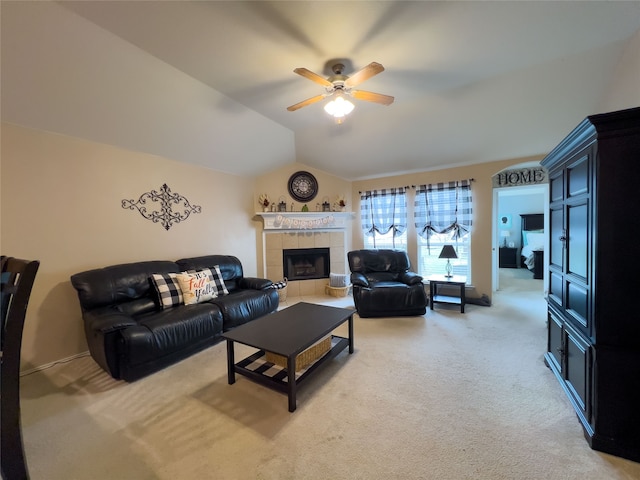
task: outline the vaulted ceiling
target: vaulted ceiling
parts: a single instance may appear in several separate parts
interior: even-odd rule
[[[349,180],[545,154],[586,115],[597,113],[622,56],[640,26],[640,2],[569,2],[347,1],[224,2],[210,1],[83,1],[58,3],[79,15],[234,100],[294,132],[296,160]],[[361,89],[395,96],[394,104],[387,106],[355,100],[355,111],[339,126],[323,112],[324,101],[290,113],[285,107],[324,92],[323,87],[293,73],[294,68],[303,67],[328,77],[333,59],[341,59],[350,74],[375,60],[387,69],[363,83]]]

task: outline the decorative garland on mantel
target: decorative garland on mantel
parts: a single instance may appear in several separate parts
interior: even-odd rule
[[[320,218],[312,219],[308,220],[296,218],[290,218],[279,214],[275,216],[274,223],[274,227],[279,228],[286,228],[309,229],[326,227],[335,223],[335,219],[333,215],[327,215]]]

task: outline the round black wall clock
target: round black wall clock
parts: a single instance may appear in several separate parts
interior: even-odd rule
[[[304,171],[300,171],[295,173],[289,178],[288,187],[289,194],[296,200],[300,202],[307,202],[312,200],[317,195],[318,185],[316,178],[311,173]]]

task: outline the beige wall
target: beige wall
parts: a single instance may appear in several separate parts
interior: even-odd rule
[[[41,264],[33,290],[25,324],[23,343],[23,371],[77,354],[87,350],[77,296],[69,281],[70,274],[88,269],[114,264],[144,260],[169,259],[217,253],[236,255],[242,260],[246,276],[257,274],[256,247],[256,223],[251,219],[256,209],[253,198],[254,181],[151,155],[133,152],[87,141],[2,123],[1,251],[3,255],[40,260]],[[202,206],[202,212],[166,230],[160,225],[145,219],[136,211],[121,208],[122,199],[137,199],[142,193],[159,189],[165,182],[174,193],[182,193],[191,203]]]
[[[604,94],[600,102],[600,107],[596,113],[600,113],[613,111],[640,106],[640,54],[640,28],[633,37],[628,42],[622,57],[618,62],[610,85]]]
[[[473,208],[473,225],[471,241],[471,282],[473,289],[467,292],[470,297],[479,297],[485,293],[490,299],[492,295],[492,232],[494,227],[493,208],[493,195],[492,176],[498,172],[511,166],[526,162],[542,160],[541,156],[500,161],[454,168],[353,182],[351,203],[355,211],[359,211],[359,192],[368,190],[394,187],[413,186],[424,184],[453,181],[473,178],[472,188]],[[353,248],[363,248],[363,236],[360,226],[360,220],[357,214],[353,224]],[[417,253],[415,248],[409,247],[409,254],[412,265],[417,265]],[[409,221],[408,232],[409,236],[416,235],[414,225]],[[412,193],[409,198],[414,198]]]

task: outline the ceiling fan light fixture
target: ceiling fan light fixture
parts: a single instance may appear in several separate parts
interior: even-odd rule
[[[350,101],[346,100],[341,96],[338,96],[336,99],[329,102],[324,106],[324,110],[330,115],[337,119],[341,119],[350,113],[354,109],[354,105]]]
[[[295,73],[325,87],[325,93],[307,99],[303,101],[287,107],[287,111],[295,111],[301,108],[315,103],[335,94],[335,100],[329,102],[324,106],[325,111],[335,119],[338,124],[342,123],[345,117],[353,110],[354,106],[350,101],[344,99],[342,95],[348,95],[352,98],[384,105],[389,105],[393,103],[395,97],[367,91],[355,90],[353,88],[370,78],[384,71],[384,67],[380,63],[372,62],[349,77],[343,74],[344,64],[340,63],[333,65],[334,75],[327,79],[303,67],[293,69]]]

